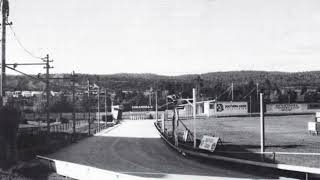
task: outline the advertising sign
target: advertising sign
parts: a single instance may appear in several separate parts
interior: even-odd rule
[[[294,103],[292,104],[267,104],[267,108],[266,108],[268,113],[293,113],[306,112],[308,110],[307,105],[308,104],[302,104]]]
[[[248,113],[248,107],[247,102],[217,102],[215,108],[215,112],[217,115],[222,114],[244,114]]]
[[[201,142],[199,146],[200,149],[208,150],[210,151],[214,151],[216,148],[217,144],[219,140],[219,137],[215,137],[204,135],[202,138]]]
[[[153,106],[132,106],[132,111],[149,111],[153,110]]]
[[[303,109],[301,105],[297,104],[275,104],[274,108],[278,110],[278,111],[287,112],[301,110]]]

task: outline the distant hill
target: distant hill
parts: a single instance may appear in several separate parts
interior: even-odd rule
[[[152,87],[164,90],[172,88],[175,89],[192,88],[195,83],[195,79],[200,76],[203,80],[204,88],[212,88],[218,85],[223,86],[228,86],[233,82],[237,86],[247,85],[249,82],[254,83],[264,84],[267,82],[273,86],[282,87],[300,87],[304,86],[309,87],[316,88],[320,87],[320,71],[298,72],[293,73],[283,72],[253,71],[229,71],[227,72],[216,72],[201,74],[191,74],[176,76],[168,76],[152,74],[129,74],[125,73],[108,75],[98,75],[78,74],[77,84],[85,86],[89,79],[91,83],[95,83],[113,90],[122,90],[143,91]],[[23,76],[17,76],[9,75],[7,85],[10,90],[41,90],[45,88],[44,83],[40,82],[40,81]],[[53,80],[54,83],[60,86],[52,86],[56,90],[63,90],[65,86],[70,86],[70,80]],[[62,77],[69,76],[68,74],[56,74],[55,77]]]

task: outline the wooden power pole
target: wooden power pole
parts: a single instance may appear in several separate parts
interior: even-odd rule
[[[1,69],[1,84],[0,91],[1,105],[3,105],[3,97],[5,96],[6,80],[6,27],[7,25],[11,25],[11,22],[10,24],[8,23],[9,9],[9,4],[8,0],[2,0],[2,38],[1,42],[2,44],[2,50]]]
[[[88,98],[88,105],[87,103],[88,109],[88,133],[90,136],[91,132],[91,118],[90,120],[91,116],[90,114],[91,114],[90,104],[91,106],[90,102],[91,104],[90,97],[90,82],[88,79],[87,84]]]
[[[105,126],[107,123],[107,89],[105,89],[105,97],[104,101],[105,107]]]
[[[47,129],[47,135],[49,135],[50,131],[50,113],[49,109],[50,103],[50,81],[49,83],[50,77],[49,70],[54,67],[51,67],[49,63],[53,61],[49,59],[49,55],[47,54],[45,58],[43,60],[46,64],[44,68],[46,69],[46,82],[45,80],[46,84],[46,113]]]

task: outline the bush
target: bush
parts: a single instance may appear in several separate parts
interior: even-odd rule
[[[21,113],[18,109],[13,107],[14,106],[5,106],[0,108],[0,158],[0,162],[2,162],[2,165],[7,165],[5,166],[12,164],[16,161],[17,153],[17,149],[16,145],[17,135],[18,128],[21,117]]]

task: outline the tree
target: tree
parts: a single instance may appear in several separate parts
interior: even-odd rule
[[[68,112],[72,112],[73,109],[73,105],[68,101],[66,96],[62,95],[59,97],[59,101],[58,99],[54,104],[50,106],[50,111],[52,112],[61,113]]]
[[[17,138],[18,126],[22,116],[21,117],[21,112],[18,108],[14,106],[13,102],[9,102],[6,106],[0,108],[0,152],[0,165],[3,166],[9,166],[17,161],[17,148],[16,144]],[[1,164],[2,161],[3,164]]]

